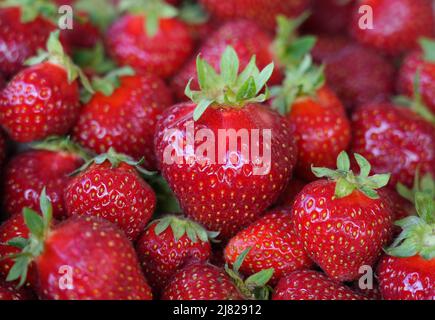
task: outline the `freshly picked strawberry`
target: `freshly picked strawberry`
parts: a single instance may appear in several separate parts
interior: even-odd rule
[[[63,195],[63,191],[70,179],[70,174],[76,170],[88,159],[88,155],[77,145],[71,142],[69,138],[59,137],[51,137],[42,142],[34,144],[32,149],[16,155],[10,159],[5,169],[3,183],[3,201],[4,207],[9,215],[21,215],[24,207],[27,207],[37,211],[39,208],[39,196],[41,191],[45,186],[49,198],[53,207],[53,214],[55,218],[60,219],[66,217],[66,213]]]
[[[389,174],[380,174],[369,176],[371,167],[367,160],[358,154],[353,155],[360,166],[360,175],[355,175],[350,169],[350,161],[346,152],[341,152],[337,159],[337,170],[313,167],[313,173],[318,177],[327,177],[309,184],[298,194],[292,209],[294,221],[299,237],[307,253],[323,270],[330,278],[340,281],[350,281],[356,279],[359,275],[359,268],[363,265],[372,266],[380,255],[383,247],[390,240],[392,229],[392,219],[393,215],[389,200],[383,195],[382,191],[375,191],[388,183]]]
[[[51,33],[47,43],[47,52],[40,52],[39,56],[31,59],[27,62],[32,65],[14,76],[0,95],[0,123],[12,139],[18,142],[29,142],[46,138],[51,135],[62,135],[67,133],[77,119],[80,107],[79,98],[79,86],[77,80],[78,76],[87,90],[92,91],[87,79],[82,72],[65,53],[59,39],[59,31]]]
[[[323,68],[313,65],[311,56],[307,55],[299,65],[289,68],[282,86],[274,88],[274,94],[273,107],[286,116],[293,128],[298,147],[298,160],[295,172],[302,178],[306,180],[316,179],[311,171],[311,166],[322,166],[332,168],[339,153],[347,148],[351,139],[350,124],[347,118],[344,107],[340,101],[325,83]]]
[[[211,252],[211,248],[209,240],[213,239],[217,234],[213,232],[206,231],[203,227],[191,220],[179,216],[171,215],[167,215],[150,223],[146,230],[136,242],[136,251],[142,266],[143,271],[151,286],[157,291],[161,291],[166,285],[171,277],[179,270],[189,264],[202,262],[206,262],[210,258]]]
[[[307,269],[311,267],[313,263],[305,252],[302,243],[299,239],[294,229],[291,211],[290,209],[276,209],[269,212],[265,215],[231,238],[225,249],[225,258],[228,264],[233,265],[242,252],[251,247],[252,248],[246,256],[239,269],[242,274],[251,275],[264,269],[273,268],[275,271],[271,279],[271,283],[275,283],[284,275],[299,269]]]
[[[377,272],[381,293],[383,298],[389,300],[435,300],[435,238],[434,234],[435,226],[435,204],[434,195],[422,192],[416,192],[415,197],[416,209],[418,216],[411,216],[396,222],[403,230],[392,245],[386,251],[386,255],[384,255],[379,264]]]
[[[116,226],[105,220],[92,217],[74,217],[52,227],[52,207],[44,191],[40,195],[42,217],[31,209],[25,208],[23,212],[25,222],[30,232],[29,240],[18,236],[7,243],[22,249],[21,253],[14,255],[15,265],[10,269],[7,279],[9,281],[19,280],[21,286],[26,280],[28,267],[32,265],[35,269],[37,277],[37,283],[34,288],[41,299],[58,300],[119,300],[126,299],[135,300],[152,299],[151,290],[141,272],[139,263],[132,244]]]
[[[32,294],[27,290],[23,288],[17,289],[13,284],[5,282],[5,281],[0,278],[0,301],[7,300],[32,300],[33,298]]]
[[[296,161],[296,149],[289,125],[283,117],[262,103],[267,99],[267,90],[262,94],[263,88],[273,71],[273,64],[269,65],[260,72],[256,66],[254,57],[247,67],[239,74],[239,59],[233,48],[228,46],[221,58],[221,74],[217,73],[212,67],[199,56],[197,60],[197,67],[200,91],[193,91],[187,86],[186,93],[193,101],[173,106],[165,111],[157,126],[155,139],[156,151],[162,174],[178,199],[185,214],[203,225],[208,229],[221,232],[222,238],[228,238],[257,218],[275,201],[289,181]]]
[[[326,275],[320,272],[311,270],[298,270],[287,275],[280,280],[274,290],[272,300],[368,300],[365,296],[354,291],[348,287],[327,277]]]
[[[106,42],[110,55],[121,65],[129,65],[138,72],[143,73],[151,73],[161,77],[166,78],[174,74],[191,54],[193,49],[193,41],[186,24],[176,18],[177,10],[173,7],[160,0],[122,0],[119,5],[120,9],[129,12],[114,22],[112,26],[108,29],[106,36]]]

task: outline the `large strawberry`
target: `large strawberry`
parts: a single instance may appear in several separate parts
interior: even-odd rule
[[[139,174],[148,172],[140,167],[140,163],[125,155],[116,153],[111,147],[107,153],[99,155],[86,163],[76,171],[77,175],[70,180],[64,191],[65,204],[68,216],[94,216],[106,219],[118,225],[126,234],[130,240],[134,240],[144,230],[154,211],[156,202],[155,194],[149,185],[144,181]]]
[[[106,36],[106,41],[109,52],[118,63],[122,65],[129,65],[138,72],[145,72],[154,74],[165,78],[174,74],[191,54],[193,49],[193,42],[187,26],[181,21],[174,17],[176,10],[172,7],[164,3],[160,0],[147,0],[141,1],[133,0],[124,0],[120,2],[121,9],[127,9],[135,13],[131,14],[127,13],[115,22],[108,30]]]
[[[20,237],[12,239],[9,243],[22,249],[21,253],[14,255],[15,263],[8,275],[7,281],[19,280],[22,285],[26,280],[28,267],[31,263],[34,267],[37,276],[35,288],[40,298],[60,300],[71,299],[77,300],[102,299],[118,300],[125,299],[151,299],[152,295],[150,288],[141,272],[138,260],[132,245],[122,232],[108,221],[92,217],[75,217],[53,227],[51,221],[52,209],[44,190],[40,196],[42,217],[29,208],[23,210],[24,219],[30,232],[29,240]]]
[[[355,6],[353,18],[351,25],[351,32],[354,37],[363,44],[371,46],[384,52],[390,54],[398,54],[416,47],[418,38],[424,36],[430,36],[434,34],[434,19],[431,0],[359,0]],[[365,25],[371,20],[373,25]],[[371,10],[359,10],[369,8]]]
[[[62,135],[67,133],[77,119],[80,107],[79,98],[79,86],[76,80],[79,76],[83,83],[89,91],[92,91],[86,78],[77,66],[73,64],[70,58],[66,55],[62,46],[58,39],[59,31],[51,33],[47,43],[47,52],[41,52],[39,56],[30,61],[32,65],[14,76],[0,95],[0,123],[13,140],[20,142],[27,142],[46,138],[51,135]]]
[[[323,69],[313,65],[311,57],[307,55],[297,66],[289,68],[282,86],[275,88],[275,97],[273,101],[273,106],[287,117],[294,130],[295,137],[298,145],[298,162],[295,172],[304,179],[309,180],[315,179],[310,169],[312,165],[332,168],[339,153],[347,148],[351,139],[350,124],[341,102],[325,83]]]
[[[410,216],[395,223],[404,229],[393,244],[386,251],[386,255],[382,258],[378,267],[377,274],[382,295],[384,299],[393,300],[435,300],[435,238],[434,234],[435,226],[435,207],[434,194],[429,194],[422,192],[417,192],[415,195],[416,209],[419,216]]]
[[[388,184],[389,174],[382,174],[369,176],[370,164],[361,156],[355,153],[355,158],[360,167],[360,175],[355,175],[350,169],[350,161],[346,152],[341,152],[337,159],[337,170],[313,167],[314,174],[318,177],[328,177],[308,184],[298,195],[292,209],[297,232],[307,253],[323,270],[327,275],[333,279],[341,281],[350,281],[358,278],[360,267],[364,265],[373,265],[381,253],[383,247],[390,240],[392,229],[392,212],[389,200],[384,198],[383,192],[375,190]]]
[[[69,175],[83,164],[87,156],[81,149],[66,138],[51,137],[45,141],[34,145],[34,149],[26,151],[15,156],[10,159],[4,173],[3,186],[3,199],[4,207],[9,215],[21,214],[24,207],[28,207],[34,210],[39,210],[39,196],[41,191],[45,186],[49,198],[53,206],[53,213],[54,217],[60,219],[66,216],[64,201],[63,196],[63,191],[70,179]]]
[[[282,116],[261,103],[267,98],[267,93],[261,93],[274,68],[272,63],[260,72],[257,68],[253,59],[242,73],[238,76],[239,60],[233,48],[229,46],[222,55],[220,75],[206,62],[198,56],[197,65],[200,91],[192,91],[188,85],[186,92],[193,102],[176,105],[165,112],[157,127],[155,140],[157,155],[163,175],[179,200],[186,215],[201,223],[209,230],[220,231],[223,238],[228,238],[262,214],[277,198],[289,180],[296,160],[295,154],[296,149],[289,125]]]

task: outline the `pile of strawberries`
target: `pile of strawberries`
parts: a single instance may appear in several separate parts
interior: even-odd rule
[[[0,2],[0,142],[2,221],[0,228],[0,299],[161,299],[168,300],[223,299],[325,300],[376,299],[435,300],[435,3],[428,0],[7,0]],[[62,15],[57,9],[63,4],[73,7],[73,16]],[[61,22],[71,17],[73,29],[63,28]],[[243,130],[250,133],[251,139],[243,140]],[[253,138],[256,131],[270,135]]]

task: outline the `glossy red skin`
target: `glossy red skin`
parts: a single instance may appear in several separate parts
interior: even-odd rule
[[[295,136],[298,147],[298,160],[295,172],[299,177],[305,180],[314,180],[315,178],[311,170],[311,166],[322,167],[335,168],[336,164],[336,158],[340,152],[347,149],[351,138],[350,125],[343,106],[334,93],[328,87],[324,86],[316,91],[316,98],[310,97],[301,97],[296,100],[291,107],[291,111],[286,116],[290,123],[295,126]]]
[[[15,284],[11,283],[9,283],[1,279],[0,280],[0,301],[9,300],[30,300],[33,298],[30,292],[23,288],[19,289],[16,288]]]
[[[322,273],[311,270],[299,270],[291,273],[281,279],[275,288],[275,291],[272,297],[272,300],[367,300],[367,298],[355,292],[346,286],[332,280]]]
[[[435,113],[435,63],[424,60],[420,51],[414,51],[405,57],[400,70],[397,85],[398,91],[402,94],[413,97],[415,77],[418,69],[420,72],[420,92],[426,106],[430,109],[432,113]]]
[[[409,109],[388,104],[374,104],[358,108],[354,113],[352,119],[352,136],[351,151],[361,154],[371,163],[372,169],[375,173],[391,173],[389,185],[394,188],[399,181],[411,188],[417,168],[419,168],[421,176],[430,172],[435,177],[435,133],[434,126]]]
[[[290,181],[287,186],[281,194],[276,203],[277,206],[282,207],[290,207],[294,204],[294,200],[297,195],[303,188],[307,183],[307,182],[301,180],[296,178],[295,178],[291,180]]]
[[[24,206],[39,211],[39,197],[43,188],[46,188],[47,195],[51,202],[53,207],[53,214],[55,218],[61,219],[66,217],[66,212],[63,195],[63,191],[70,179],[69,175],[83,164],[83,160],[75,154],[59,151],[59,152],[44,150],[30,150],[12,157],[4,171],[3,190],[4,207],[9,215],[21,215]]]
[[[435,300],[435,259],[425,260],[419,256],[403,258],[384,255],[380,261],[377,271],[377,275],[382,296],[386,300]]]
[[[66,134],[75,122],[79,114],[80,107],[79,98],[79,90],[77,81],[68,84],[66,71],[61,67],[48,62],[32,66],[23,70],[13,78],[2,92],[0,98],[0,123],[12,139],[18,142],[29,142],[43,139],[51,135],[62,135]]]
[[[251,248],[240,268],[240,272],[247,276],[254,274],[268,268],[273,268],[274,272],[269,284],[274,284],[285,275],[293,271],[301,269],[307,269],[311,267],[313,263],[304,250],[303,246],[296,233],[294,227],[290,209],[277,209],[271,211],[231,238],[225,249],[225,258],[229,265],[233,265],[242,252],[248,248]]]
[[[216,143],[215,157],[211,158],[208,154],[197,158],[195,154],[191,155],[183,149],[179,151],[184,163],[166,164],[171,159],[164,159],[165,148],[171,145],[171,134],[175,130],[180,131],[182,140],[185,140],[186,131],[185,124],[193,119],[193,111],[197,105],[193,103],[183,103],[166,110],[157,126],[155,139],[156,151],[162,173],[179,201],[184,213],[189,217],[205,226],[207,230],[220,231],[220,238],[228,238],[257,218],[275,201],[289,181],[296,161],[296,148],[289,125],[282,116],[266,106],[258,104],[246,104],[242,109],[228,109],[209,107],[199,120],[195,122],[195,132],[201,129],[209,129],[214,135]],[[271,166],[268,174],[261,173],[253,174],[254,167],[251,160],[242,158],[240,142],[237,147],[238,158],[228,156],[229,146],[227,141],[226,146],[227,154],[224,160],[218,159],[218,129],[249,130],[257,128],[262,135],[265,129],[270,129],[272,134],[270,153]],[[263,143],[260,135],[260,145],[259,150],[263,150]],[[251,151],[249,143],[243,145]],[[190,156],[193,161],[192,166],[188,162]],[[240,160],[234,165],[233,160]],[[195,148],[202,144],[197,142]]]
[[[177,272],[166,287],[162,295],[162,300],[245,300],[237,288],[226,273],[221,269],[215,266],[208,264],[192,264]]]
[[[208,36],[198,50],[198,54],[216,69],[220,71],[220,62],[222,54],[228,45],[231,45],[236,51],[240,61],[240,65],[239,70],[243,70],[249,62],[252,56],[256,55],[256,64],[260,70],[275,60],[272,50],[273,37],[254,23],[249,21],[241,20],[226,22],[215,31],[215,32]],[[184,93],[186,87],[190,79],[192,79],[191,86],[192,90],[199,90],[196,68],[196,56],[190,59],[177,73],[172,80],[171,85],[177,98],[181,101],[185,101],[188,99]],[[275,68],[271,78],[268,83],[270,85],[279,83],[282,79],[282,75],[275,62]]]
[[[174,74],[191,55],[194,45],[187,26],[182,22],[175,19],[161,19],[159,23],[159,29],[156,35],[150,39],[145,31],[145,17],[138,15],[125,15],[115,22],[108,30],[106,36],[106,42],[109,54],[121,65],[128,65],[135,69],[137,72],[154,74],[161,77],[166,78]]]
[[[417,46],[417,40],[421,37],[431,37],[434,33],[434,20],[432,8],[432,1],[428,0],[414,1],[416,0],[363,0],[358,2],[354,9],[353,20],[350,26],[350,31],[354,38],[363,44],[371,46],[385,53],[395,55],[414,48]],[[358,8],[364,5],[370,5],[373,11],[373,29],[363,29],[359,28],[358,22],[361,16],[358,12]]]
[[[170,279],[177,271],[190,264],[197,263],[206,262],[209,258],[211,254],[211,247],[209,242],[204,242],[199,239],[194,244],[185,233],[176,243],[171,226],[158,235],[154,234],[157,223],[152,223],[136,242],[136,249],[143,271],[151,286],[158,292],[164,289]]]
[[[381,254],[383,248],[391,238],[392,228],[392,211],[389,200],[385,199],[382,192],[378,191],[380,199],[370,199],[358,190],[343,198],[334,198],[335,182],[322,179],[309,184],[299,193],[292,208],[296,229],[306,252],[313,260],[330,278],[340,281],[349,281],[357,279],[360,275],[359,268],[363,265],[372,266]]]
[[[297,17],[309,6],[309,0],[288,0],[284,1],[280,0],[200,0],[200,2],[205,8],[209,12],[218,19],[229,20],[233,20],[239,18],[250,20],[258,24],[262,27],[274,31],[276,24],[276,16],[280,14],[290,17]]]
[[[11,77],[22,69],[25,60],[36,54],[38,48],[45,48],[46,41],[51,31],[55,30],[56,26],[50,22],[42,18],[38,17],[32,22],[24,23],[20,22],[20,10],[18,7],[0,8],[0,72],[7,77]]]
[[[125,236],[122,231],[106,220],[93,217],[74,217],[63,222],[53,229],[45,242],[44,251],[35,261],[35,265],[39,281],[36,290],[41,299],[59,300],[152,300],[151,290],[141,272],[138,260],[131,242]],[[63,266],[70,266],[72,273],[74,290],[62,290],[58,284],[64,274],[58,271]]]
[[[152,75],[145,75],[141,76],[126,76],[120,78],[121,84],[110,97],[98,92],[92,98],[83,108],[77,123],[73,129],[73,138],[84,147],[98,154],[106,152],[111,146],[118,152],[126,154],[138,160],[144,157],[144,166],[153,171],[156,167],[154,149],[154,133],[157,121],[162,111],[172,105],[173,99],[170,90],[160,78]]]

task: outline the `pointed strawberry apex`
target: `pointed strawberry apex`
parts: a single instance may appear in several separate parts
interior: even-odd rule
[[[32,144],[32,148],[40,150],[58,151],[71,153],[76,155],[86,161],[90,160],[91,157],[89,153],[85,151],[82,147],[71,140],[69,136],[51,136],[43,141],[36,142]]]
[[[260,72],[255,63],[255,56],[253,56],[244,70],[239,74],[239,59],[237,54],[233,47],[228,46],[222,55],[220,63],[220,74],[207,62],[198,55],[196,62],[199,87],[200,91],[191,91],[190,86],[191,80],[187,85],[185,91],[186,96],[197,104],[193,114],[193,118],[196,122],[208,108],[213,105],[218,106],[224,106],[232,108],[241,108],[247,103],[263,102],[268,99],[269,95],[267,86],[264,93],[260,93],[273,73],[274,65],[272,62]]]
[[[41,16],[48,20],[52,21],[53,23],[57,23],[57,18],[58,10],[56,5],[51,1],[46,1],[24,0],[5,0],[0,3],[0,8],[9,7],[20,7],[20,20],[22,23],[26,23],[34,21],[37,17]]]
[[[316,177],[321,178],[326,177],[336,182],[335,193],[336,198],[342,198],[351,194],[354,190],[358,190],[365,194],[368,197],[372,199],[378,199],[379,196],[375,190],[387,185],[391,174],[377,174],[370,176],[369,175],[371,168],[370,163],[362,156],[356,153],[355,152],[354,156],[360,168],[360,173],[357,177],[350,169],[350,160],[348,155],[344,150],[337,156],[337,170],[333,170],[328,168],[312,167],[312,171]]]
[[[433,199],[435,196],[435,181],[430,173],[425,174],[423,177],[420,177],[419,169],[417,169],[414,179],[412,190],[399,182],[396,186],[397,192],[404,198],[413,203],[415,203],[415,195],[417,192],[421,192],[429,194]]]

